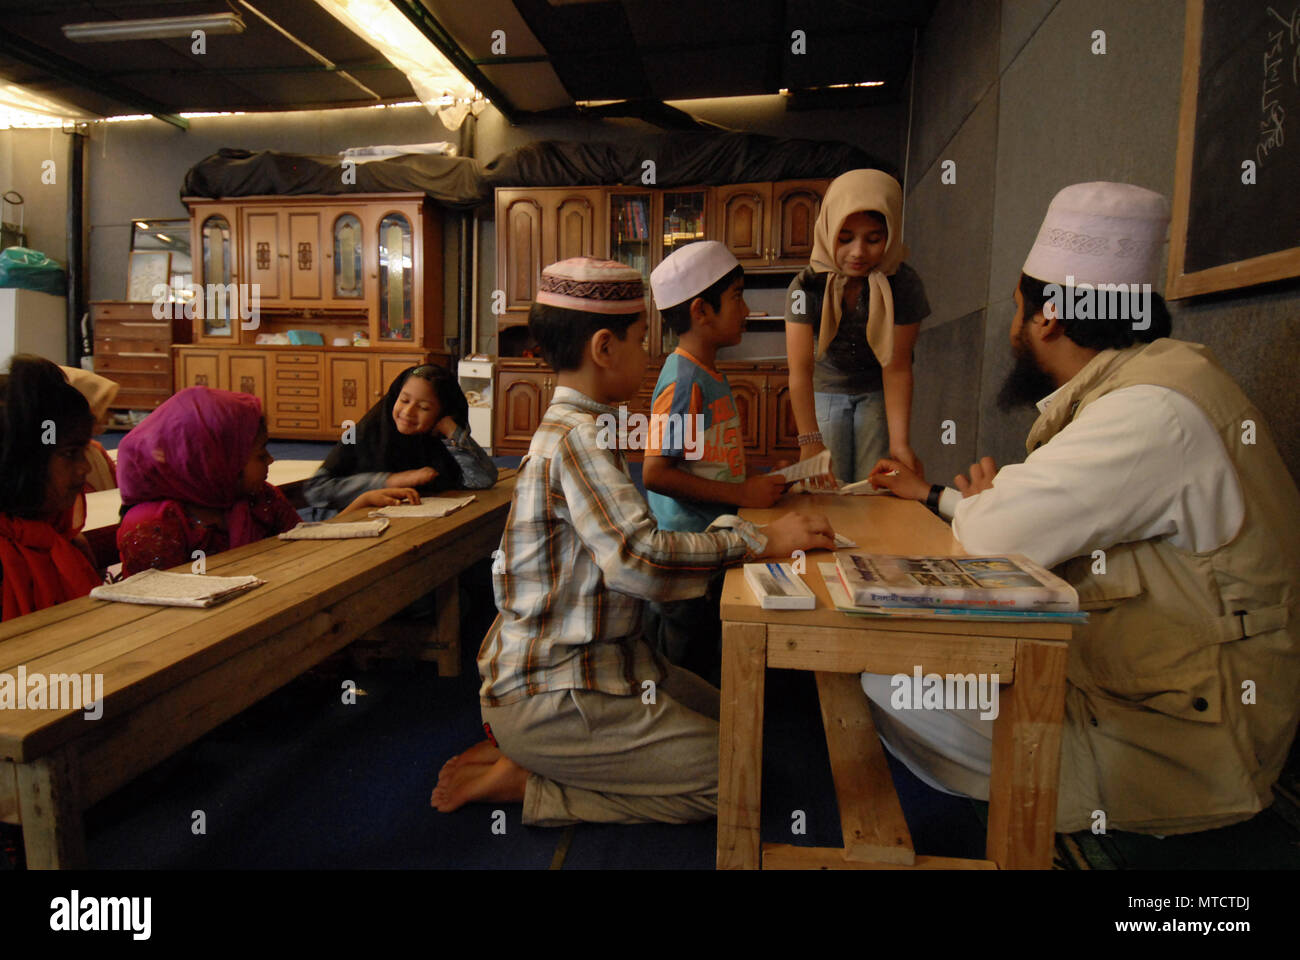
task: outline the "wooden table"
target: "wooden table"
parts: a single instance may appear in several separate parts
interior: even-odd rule
[[[755,601],[738,566],[727,573],[721,603],[723,646],[717,845],[717,867],[735,869],[1049,868],[1052,861],[1067,647],[1072,627],[1061,623],[1007,623],[854,617],[838,612],[831,603],[817,564],[833,559],[828,551],[809,552],[805,580],[818,597],[816,610],[762,610]],[[985,861],[915,855],[859,680],[860,672],[911,675],[918,664],[924,674],[999,674],[999,712],[994,724],[986,855]],[[766,668],[815,671],[844,838],[844,849],[760,843],[762,738]],[[824,514],[836,530],[857,541],[859,551],[884,554],[963,555],[948,526],[918,503],[882,496],[792,495],[772,510],[744,510],[742,516],[762,523],[790,509]]]
[[[85,864],[83,811],[92,804],[377,626],[417,598],[438,589],[438,630],[457,632],[457,575],[498,547],[514,488],[514,471],[504,471],[494,489],[474,491],[477,500],[451,516],[435,520],[395,519],[379,538],[323,541],[287,541],[271,538],[209,558],[206,572],[219,575],[255,574],[268,582],[248,593],[209,609],[133,605],[82,598],[0,624],[0,672],[16,677],[20,664],[31,674],[103,674],[103,716],[92,721],[80,710],[0,710],[0,820],[23,825],[28,868],[77,867]]]

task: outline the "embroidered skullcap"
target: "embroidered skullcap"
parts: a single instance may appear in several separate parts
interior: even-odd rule
[[[1090,182],[1068,186],[1054,196],[1034,244],[1022,269],[1024,274],[1046,283],[1139,284],[1155,282],[1160,254],[1170,218],[1170,206],[1164,195],[1135,185],[1110,182]]]
[[[741,264],[722,242],[714,241],[696,241],[679,248],[661,262],[651,273],[650,282],[656,306],[662,310],[691,300]]]
[[[557,262],[544,268],[535,301],[542,304],[581,311],[608,314],[622,314],[637,313],[645,309],[645,291],[641,274],[635,269],[617,261],[578,257]]]

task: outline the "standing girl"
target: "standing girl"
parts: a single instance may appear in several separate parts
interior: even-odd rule
[[[337,511],[362,492],[387,487],[412,487],[425,496],[449,489],[486,489],[496,482],[498,468],[468,433],[468,402],[451,372],[438,365],[422,365],[402,371],[391,384],[385,397],[371,408],[356,426],[355,442],[339,442],[318,471],[304,485],[304,497],[311,506]]]
[[[85,519],[85,501],[82,490],[91,467],[85,455],[95,420],[83,396],[69,385],[57,366],[39,357],[19,355],[12,358],[8,375],[0,377],[0,541],[0,579],[3,601],[0,619],[7,620],[88,594],[102,579],[80,529]]]
[[[921,279],[903,260],[908,250],[901,240],[902,193],[897,180],[880,170],[852,170],[835,179],[827,189],[815,226],[814,245],[809,267],[796,276],[789,287],[785,313],[791,402],[798,429],[802,460],[829,449],[834,477],[842,484],[866,478],[878,459],[888,455],[920,473],[921,465],[911,447],[912,353],[921,321],[930,311]]]

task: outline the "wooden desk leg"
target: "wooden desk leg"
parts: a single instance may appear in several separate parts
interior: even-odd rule
[[[1020,640],[1017,644],[1015,683],[1001,688],[999,714],[994,723],[986,856],[1004,869],[1050,869],[1053,856],[1064,706],[1067,645],[1059,642]]]
[[[28,869],[53,869],[86,868],[86,857],[83,812],[80,795],[80,774],[74,747],[70,745],[29,763],[17,764],[17,791]]]
[[[459,577],[451,577],[435,589],[437,648],[432,653],[438,669],[439,677],[458,677],[461,671],[459,588]]]
[[[762,750],[767,630],[764,624],[723,621],[722,630],[722,681],[720,714],[717,869],[757,869],[761,867],[760,831]]]

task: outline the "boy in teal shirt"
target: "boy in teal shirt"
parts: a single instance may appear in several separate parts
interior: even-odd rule
[[[720,515],[734,512],[737,507],[771,507],[779,499],[786,483],[778,474],[747,477],[741,420],[726,377],[715,369],[717,349],[741,342],[749,309],[744,299],[744,271],[734,256],[718,241],[701,241],[684,246],[665,259],[651,274],[651,288],[665,324],[678,335],[678,347],[666,360],[655,388],[642,476],[649,502],[661,529],[701,533]],[[719,574],[702,597],[647,607],[646,634],[669,659],[716,683],[720,667]]]

